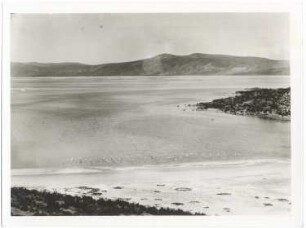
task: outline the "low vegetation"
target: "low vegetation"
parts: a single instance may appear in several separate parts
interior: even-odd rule
[[[89,196],[83,196],[81,197],[62,194],[55,192],[32,190],[20,187],[13,187],[11,190],[11,212],[12,216],[32,215],[33,216],[62,216],[101,215],[109,215],[107,216],[115,215],[206,215],[204,214],[195,214],[178,209],[149,207],[134,203],[130,203],[123,200],[122,199],[112,200],[102,198],[98,199],[95,199]]]
[[[209,108],[213,108],[221,110],[232,114],[243,115],[253,115],[265,118],[278,119],[284,119],[289,120],[291,115],[290,100],[290,88],[268,89],[255,88],[250,90],[236,92],[236,96],[232,97],[225,98],[213,100],[212,102],[202,103],[197,103],[197,110],[204,110]]]

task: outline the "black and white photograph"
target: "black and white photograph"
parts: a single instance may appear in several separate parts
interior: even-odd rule
[[[188,215],[211,216],[238,215],[289,215],[291,211],[290,176],[291,158],[290,141],[290,74],[289,13],[151,13],[147,14],[119,13],[102,13],[98,14],[11,14],[11,216],[148,215]]]
[[[4,5],[1,101],[1,191],[2,214],[5,225],[72,226],[102,225],[115,228],[116,221],[127,227],[181,227],[205,224],[211,226],[235,219],[251,219],[248,224],[264,227],[264,221],[301,226],[302,221],[303,149],[303,124],[302,73],[300,27],[298,11],[293,3],[286,11],[285,5],[277,7],[267,3],[250,12],[238,4],[221,3],[193,3],[199,10],[188,7],[184,10],[184,3],[150,4],[101,3],[100,8],[80,3],[70,4],[25,5]]]

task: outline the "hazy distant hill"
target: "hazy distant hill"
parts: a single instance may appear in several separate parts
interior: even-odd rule
[[[11,72],[12,76],[127,76],[132,75],[136,76],[145,75],[289,75],[289,62],[281,60],[274,60],[256,57],[241,57],[225,55],[216,55],[195,53],[195,54],[181,56],[168,54],[162,54],[148,59],[119,63],[114,63],[94,65],[90,65],[78,63],[11,63]]]

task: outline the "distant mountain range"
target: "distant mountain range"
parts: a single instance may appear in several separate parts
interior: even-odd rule
[[[162,54],[151,58],[140,60],[127,62],[92,65],[77,63],[19,63],[15,62],[11,63],[11,74],[16,77],[29,76],[162,76],[185,75],[289,75],[289,62],[284,60],[274,60],[265,58],[253,57],[243,57],[224,55],[216,55],[195,53],[188,55],[182,55]]]

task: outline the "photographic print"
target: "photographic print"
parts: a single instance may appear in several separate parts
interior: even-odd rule
[[[288,13],[97,13],[31,14],[15,13],[10,15],[11,91],[11,216],[84,216],[151,215],[246,216],[289,216],[291,212],[291,155],[290,125],[291,121],[290,62],[290,30]]]

